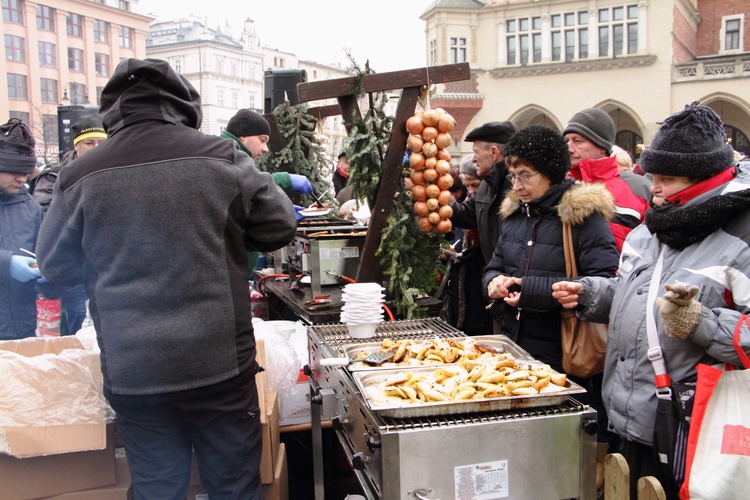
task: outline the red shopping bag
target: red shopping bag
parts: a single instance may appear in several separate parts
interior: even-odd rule
[[[698,376],[686,456],[686,477],[679,492],[682,500],[745,498],[750,478],[750,370],[735,370],[730,366],[723,368],[701,364],[697,366]],[[750,360],[739,347],[739,336],[743,322],[750,327],[750,319],[743,315],[738,323],[734,337],[734,344],[745,368],[750,368]]]

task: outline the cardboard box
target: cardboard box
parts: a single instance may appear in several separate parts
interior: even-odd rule
[[[261,482],[268,485],[274,481],[274,476],[276,460],[278,458],[280,442],[279,419],[279,411],[278,398],[275,392],[268,392],[266,400],[264,405],[265,409],[261,413],[262,450],[261,467]]]
[[[267,386],[267,376],[265,371],[262,371],[256,374],[256,383],[258,394],[259,402],[262,411],[266,400]],[[256,339],[256,361],[261,367],[266,368],[266,357],[264,339]]]
[[[279,404],[280,426],[307,424],[311,423],[310,394],[310,389],[309,380],[302,370],[300,370],[298,381],[294,388],[293,393],[287,393],[279,394]]]
[[[76,491],[115,485],[117,481],[115,466],[115,457],[111,426],[105,449],[25,458],[18,458],[0,454],[0,497],[4,500],[19,500],[36,499]],[[86,498],[108,500],[108,497],[85,497]]]
[[[106,425],[106,404],[102,392],[102,377],[98,352],[86,350],[76,336],[60,337],[42,337],[0,342],[0,371],[3,375],[2,383],[7,396],[0,399],[0,452],[20,458],[59,454],[89,450],[102,450],[107,446]]]
[[[285,444],[281,443],[279,450],[279,455],[276,463],[273,483],[263,485],[262,490],[263,500],[288,500],[289,496],[288,477],[288,471],[287,458],[285,448]]]
[[[115,485],[107,487],[89,489],[47,497],[39,500],[127,500],[127,493],[130,486],[131,479],[126,457],[117,457],[115,460],[115,470],[117,482]]]

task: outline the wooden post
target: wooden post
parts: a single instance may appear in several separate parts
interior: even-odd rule
[[[401,175],[403,156],[406,150],[406,140],[408,136],[405,127],[406,120],[414,113],[421,88],[425,85],[470,79],[470,68],[468,62],[448,65],[410,69],[385,73],[365,75],[361,82],[363,90],[367,93],[380,92],[397,89],[402,89],[393,125],[379,186],[376,193],[374,206],[371,207],[371,216],[356,278],[360,282],[382,282],[382,272],[375,254],[380,245],[383,231],[387,224],[387,219],[391,211]],[[334,98],[338,100],[344,122],[349,123],[353,117],[361,117],[354,94],[357,83],[356,76],[337,79],[297,84],[297,91],[301,102]]]

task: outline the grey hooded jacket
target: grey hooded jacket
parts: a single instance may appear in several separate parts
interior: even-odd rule
[[[582,318],[602,322],[610,321],[603,389],[603,396],[611,427],[618,434],[629,440],[651,446],[657,402],[653,367],[647,356],[649,347],[646,327],[647,313],[655,316],[661,346],[671,380],[679,382],[695,381],[697,363],[713,364],[723,362],[740,366],[740,360],[733,346],[732,339],[741,316],[750,312],[750,210],[745,210],[727,224],[711,233],[700,241],[680,249],[665,246],[663,269],[660,278],[660,297],[664,294],[664,284],[677,282],[700,287],[697,299],[703,306],[700,322],[694,334],[687,340],[677,340],[666,335],[657,305],[650,311],[646,310],[648,290],[662,245],[656,234],[652,234],[646,224],[639,225],[626,238],[621,257],[617,278],[608,279],[591,277],[582,279],[585,291],[578,297],[583,309],[577,314]],[[747,198],[750,194],[750,164],[743,164],[735,178],[684,203],[665,208],[677,216],[683,210],[705,203],[712,198],[731,195]],[[740,347],[750,354],[750,331],[744,325],[740,332]],[[700,230],[700,224],[695,224],[695,231]]]

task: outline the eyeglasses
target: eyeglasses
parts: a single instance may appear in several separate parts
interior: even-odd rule
[[[541,172],[537,172],[533,174],[522,174],[517,176],[513,173],[509,173],[506,177],[508,181],[512,184],[517,180],[523,184],[527,184],[531,178],[539,174]]]

